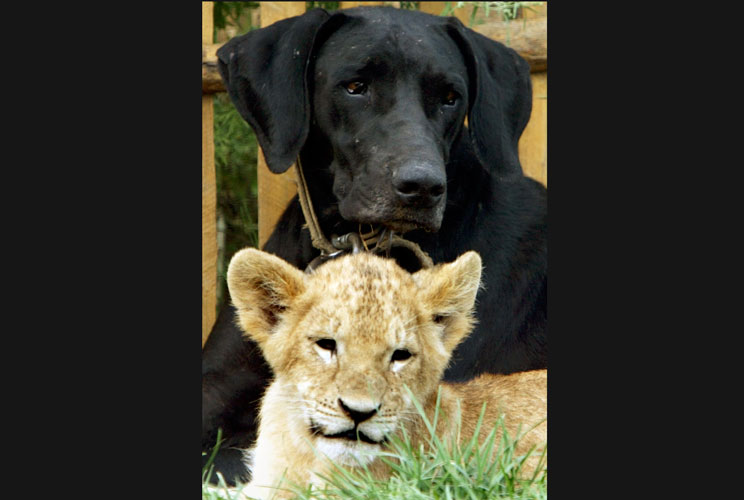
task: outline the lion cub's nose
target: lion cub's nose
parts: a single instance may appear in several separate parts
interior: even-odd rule
[[[379,405],[375,406],[369,403],[355,403],[345,402],[339,398],[339,404],[346,414],[357,424],[358,424],[372,417],[377,412]]]

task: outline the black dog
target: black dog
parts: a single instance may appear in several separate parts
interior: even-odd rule
[[[383,225],[415,242],[437,262],[451,261],[467,250],[476,250],[484,257],[484,289],[478,295],[478,328],[456,351],[444,378],[451,381],[468,379],[482,372],[511,372],[547,367],[547,191],[542,185],[523,176],[517,153],[518,140],[531,114],[531,89],[528,64],[514,51],[464,27],[458,20],[391,8],[359,8],[331,13],[317,9],[233,39],[218,51],[220,70],[235,107],[254,129],[271,172],[282,173],[300,156],[313,204],[325,236],[359,231],[359,224]],[[213,446],[219,426],[227,438],[216,464],[229,481],[247,478],[237,448],[249,448],[255,436],[257,405],[270,373],[253,343],[243,339],[234,322],[234,308],[223,309],[203,351],[203,449]],[[311,242],[297,198],[288,207],[264,248],[302,269],[318,255]],[[404,267],[414,271],[420,264],[404,249],[395,249],[392,254]]]

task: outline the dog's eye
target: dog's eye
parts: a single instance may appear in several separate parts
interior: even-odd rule
[[[364,82],[357,81],[346,84],[346,89],[349,94],[354,95],[360,95],[366,93],[367,86]]]
[[[333,352],[336,348],[336,344],[335,340],[331,339],[323,338],[325,339],[320,339],[316,341],[316,345],[322,349],[327,350]]]
[[[412,356],[411,352],[405,349],[398,349],[393,352],[391,360],[394,361],[403,361],[408,359]]]
[[[454,91],[453,90],[449,90],[444,96],[442,102],[445,105],[449,106],[453,106],[456,102],[458,98],[458,94]]]

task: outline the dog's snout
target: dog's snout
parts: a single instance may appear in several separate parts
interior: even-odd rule
[[[406,164],[399,168],[395,175],[394,179],[393,186],[400,200],[406,204],[421,206],[432,206],[439,202],[444,194],[446,189],[446,176],[443,168],[438,168],[429,164],[414,163],[412,164]]]

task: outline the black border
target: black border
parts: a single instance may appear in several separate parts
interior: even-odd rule
[[[66,224],[50,241],[53,246],[67,247],[73,241],[75,260],[56,263],[69,269],[69,295],[61,298],[67,310],[80,311],[72,320],[56,326],[50,336],[64,337],[65,350],[48,354],[58,358],[50,382],[64,389],[45,391],[45,432],[64,442],[58,445],[69,460],[42,458],[44,483],[51,486],[54,477],[93,496],[187,498],[200,496],[201,224],[201,100],[201,4],[195,2],[179,4],[116,5],[115,9],[93,9],[97,13],[76,29],[80,36],[68,41],[47,33],[42,44],[45,52],[76,55],[47,77],[47,82],[76,82],[54,95],[77,103],[61,120],[52,113],[48,120],[78,148],[74,155],[57,165],[82,180],[73,192],[65,191],[63,203],[82,207],[75,218],[80,227],[75,232]],[[56,208],[46,205],[53,217]]]

